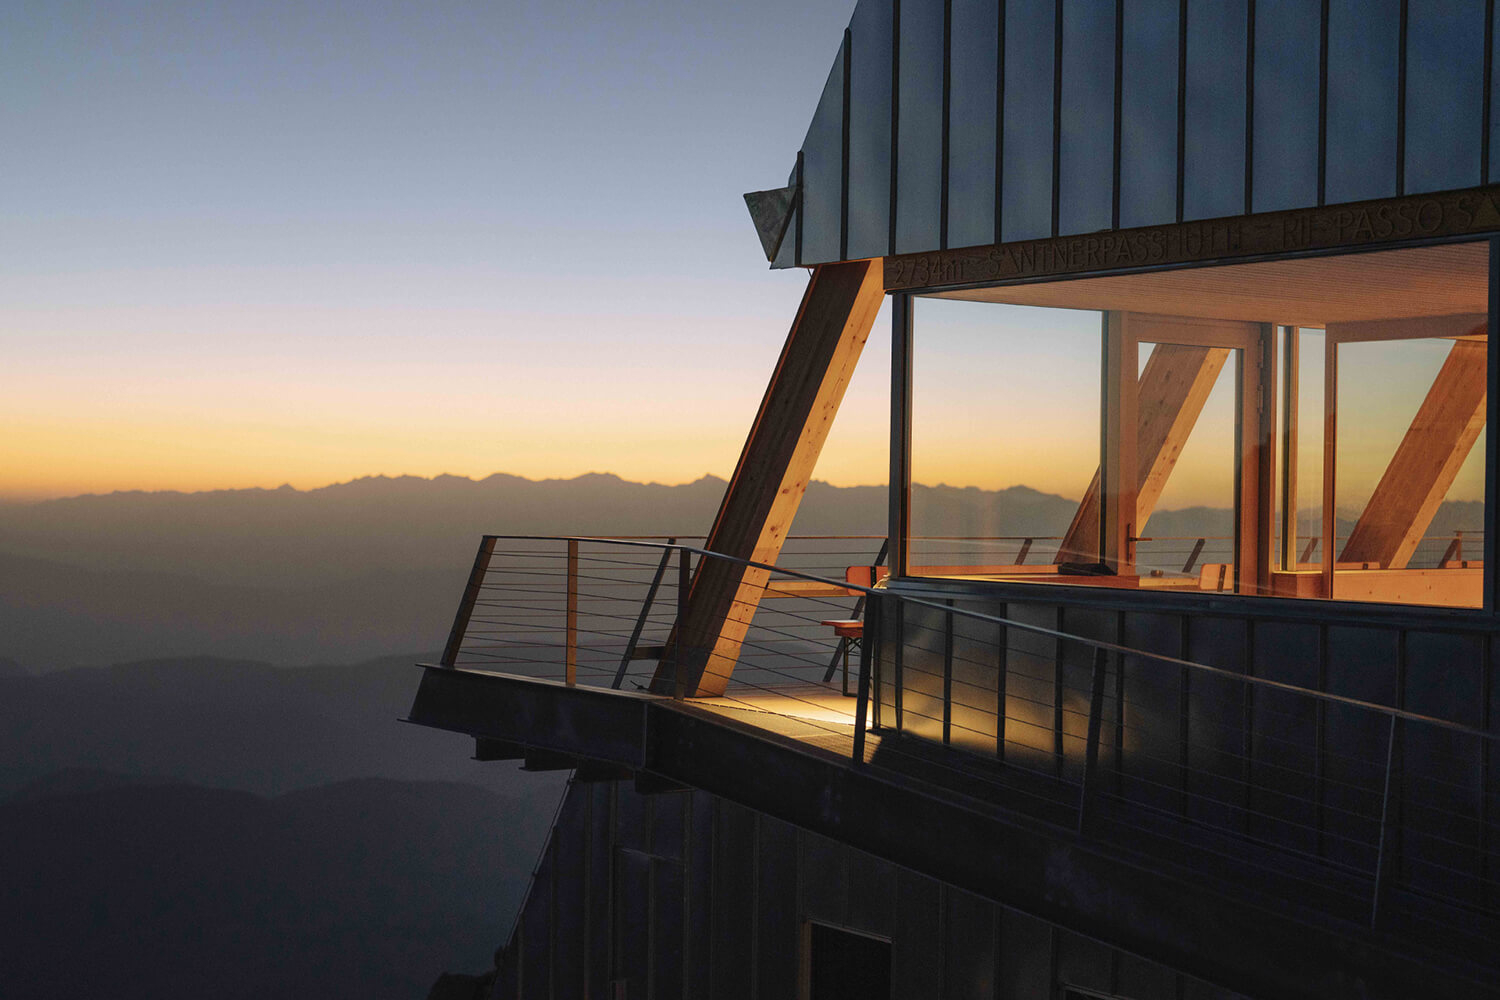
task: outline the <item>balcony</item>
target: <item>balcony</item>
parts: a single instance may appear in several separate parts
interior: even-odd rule
[[[788,538],[777,566],[729,559],[676,539],[487,536],[481,544],[441,663],[427,667],[411,721],[473,735],[479,758],[523,757],[529,765],[703,788],[1242,992],[1284,996],[1344,995],[1360,979],[1371,996],[1486,994],[1500,978],[1500,843],[1497,735],[1461,723],[1050,627],[1022,607],[997,615],[964,598],[935,599],[884,585],[881,537]],[[694,576],[714,562],[732,569],[738,585],[725,627],[710,636],[690,626]]]

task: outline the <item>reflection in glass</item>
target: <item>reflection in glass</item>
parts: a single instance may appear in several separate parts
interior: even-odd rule
[[[1481,242],[948,291],[915,302],[910,572],[1024,583],[1342,599],[1414,605],[1481,606],[1483,573],[1489,254]]]
[[[1054,559],[1099,463],[1100,315],[1095,312],[920,298],[914,302],[911,534],[907,564],[912,575],[993,575],[1001,573],[1055,572]]]
[[[1281,403],[1277,445],[1279,457],[1280,498],[1291,515],[1289,523],[1284,516],[1279,522],[1284,533],[1277,563],[1281,571],[1316,573],[1321,563],[1324,423],[1324,334],[1321,329],[1292,327],[1284,330],[1280,359],[1284,362],[1279,383]]]
[[[1482,603],[1482,568],[1476,563],[1484,536],[1484,435],[1487,365],[1484,323],[1477,322],[1468,337],[1395,339],[1337,344],[1337,404],[1339,415],[1335,456],[1335,547],[1338,553],[1333,565],[1333,596],[1340,599],[1479,607]]]
[[[1142,442],[1151,437],[1149,424],[1160,418],[1156,411],[1162,385],[1187,368],[1204,370],[1203,379],[1211,387],[1195,413],[1179,417],[1180,439],[1167,441],[1147,473],[1148,457],[1138,456],[1143,472],[1137,499],[1136,524],[1144,526],[1134,544],[1135,568],[1143,584],[1184,585],[1191,589],[1233,590],[1235,585],[1236,439],[1235,378],[1238,352],[1229,349],[1143,343],[1139,346],[1139,437]]]

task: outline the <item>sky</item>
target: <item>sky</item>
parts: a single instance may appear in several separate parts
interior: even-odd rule
[[[569,477],[595,471],[672,484],[731,472],[807,280],[804,271],[769,271],[740,195],[785,183],[853,7],[853,0],[611,0],[232,2],[19,0],[0,6],[0,502],[129,489],[311,488],[368,475]],[[1098,377],[1097,313],[1055,311],[1048,318],[925,304],[919,310],[913,462],[916,481],[997,488],[1018,483],[1076,498],[1097,464],[1097,411]],[[888,316],[883,310],[814,475],[841,486],[884,482],[888,466]],[[1227,492],[1222,433],[1233,400],[1216,395],[1163,503],[1220,505]],[[1405,422],[1374,441],[1360,493],[1371,489]],[[1415,411],[1382,394],[1363,404],[1374,417]],[[1482,476],[1468,468],[1454,494],[1474,493]]]
[[[264,3],[21,1],[0,6],[0,348],[0,500],[119,490],[315,486],[372,474],[569,476],[604,470],[632,479],[677,482],[730,473],[807,280],[804,271],[769,272],[741,194],[784,184],[854,3],[727,0]],[[841,485],[885,480],[888,329],[882,316],[817,474]]]

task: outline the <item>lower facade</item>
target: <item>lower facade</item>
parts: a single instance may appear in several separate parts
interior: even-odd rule
[[[721,998],[725,1000],[869,1000],[886,997],[967,1000],[1078,1000],[1119,997],[1134,1000],[1216,1000],[1237,995],[753,810],[698,790],[641,790],[632,779],[571,782],[529,892],[508,941],[497,954],[497,972],[472,994],[502,1000]]]

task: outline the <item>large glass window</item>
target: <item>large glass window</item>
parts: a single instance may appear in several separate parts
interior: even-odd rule
[[[1472,243],[942,293],[913,300],[910,536],[906,546],[908,575],[1468,607],[1483,606],[1489,246]]]
[[[919,305],[920,345],[913,367],[912,479],[908,573],[929,576],[988,576],[1054,572],[1058,563],[1098,563],[1097,539],[1082,539],[1075,531],[1067,552],[1059,551],[1087,495],[1095,491],[1100,452],[1100,357],[1103,313],[942,299],[924,299]]]

